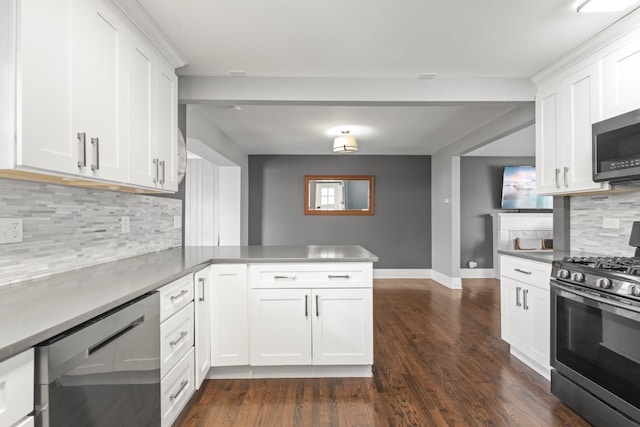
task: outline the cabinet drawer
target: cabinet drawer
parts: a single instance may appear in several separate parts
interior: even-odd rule
[[[524,283],[543,288],[548,290],[551,272],[551,263],[533,261],[515,257],[506,256],[502,255],[501,260],[500,271],[502,276],[508,277]]]
[[[193,275],[189,274],[166,285],[159,289],[161,309],[160,316],[162,322],[194,300],[194,296]]]
[[[249,266],[249,284],[251,288],[347,288],[351,287],[360,288],[372,287],[372,263],[317,263],[315,264],[257,264]]]
[[[14,424],[32,412],[34,408],[34,352],[32,348],[0,363],[0,425],[7,426]]]
[[[161,424],[163,427],[170,426],[180,413],[190,398],[194,391],[194,351],[192,348],[176,365],[161,382],[161,408],[162,420]]]
[[[164,322],[160,326],[160,330],[161,338],[160,342],[161,360],[161,377],[167,374],[176,363],[179,360],[194,346],[194,304],[192,303]]]

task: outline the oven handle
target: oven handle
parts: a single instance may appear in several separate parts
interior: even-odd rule
[[[600,296],[588,293],[566,286],[554,280],[551,280],[550,285],[562,293],[567,293],[582,299],[581,302],[593,307],[617,314],[623,315],[625,317],[640,321],[640,307],[632,305],[621,303],[614,300],[601,297]],[[626,311],[630,311],[634,313],[633,316],[629,313],[624,314],[605,306],[612,306]],[[594,300],[597,303],[589,303]]]

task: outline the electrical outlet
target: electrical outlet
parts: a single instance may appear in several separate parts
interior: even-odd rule
[[[603,228],[611,229],[615,229],[620,228],[620,220],[617,218],[609,218],[605,217],[604,219],[603,217]]]
[[[19,218],[0,218],[0,244],[23,242],[23,220]]]
[[[174,229],[178,229],[181,228],[182,224],[182,220],[181,216],[174,216],[173,219],[173,225]]]
[[[122,234],[123,233],[130,233],[130,217],[128,216],[122,216],[121,221]]]

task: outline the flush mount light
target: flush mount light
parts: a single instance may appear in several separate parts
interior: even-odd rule
[[[639,1],[637,0],[586,0],[580,4],[577,8],[577,13],[609,12],[623,11]]]
[[[333,147],[333,151],[337,153],[348,153],[358,151],[358,145],[357,141],[355,137],[351,135],[349,130],[341,130],[342,135],[334,139]]]

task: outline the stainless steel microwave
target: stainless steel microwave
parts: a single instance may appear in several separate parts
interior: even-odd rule
[[[593,181],[597,182],[601,181],[622,182],[627,181],[640,180],[640,109],[592,124],[593,156]]]

